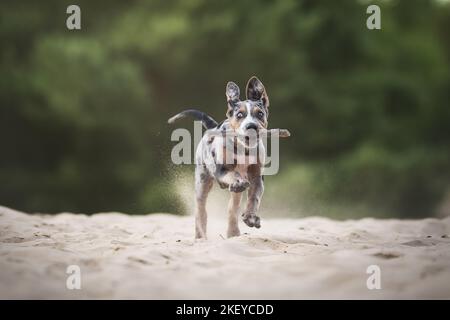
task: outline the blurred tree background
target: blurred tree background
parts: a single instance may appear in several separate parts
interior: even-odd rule
[[[279,175],[267,177],[266,208],[277,211],[279,202],[301,215],[319,214],[337,217],[376,216],[417,217],[436,215],[450,189],[450,4],[446,1],[405,0],[367,1],[284,0],[218,1],[199,0],[97,1],[80,0],[76,2],[81,8],[81,30],[71,31],[66,28],[66,9],[73,1],[58,0],[30,1],[19,0],[0,2],[0,151],[0,204],[32,212],[76,212],[121,211],[134,214],[162,211],[184,213],[185,205],[172,186],[178,178],[170,164],[171,129],[166,122],[169,117],[187,107],[198,107],[219,120],[224,118],[226,108],[224,92],[226,81],[233,80],[243,87],[250,76],[257,75],[265,84],[271,100],[270,126],[290,129],[292,137],[281,142],[281,166]],[[382,30],[368,30],[366,8],[370,3],[381,6]],[[192,128],[191,122],[183,122],[184,127]]]

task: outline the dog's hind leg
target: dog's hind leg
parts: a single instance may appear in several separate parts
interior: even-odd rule
[[[227,236],[228,238],[241,235],[240,234],[240,232],[238,224],[238,213],[242,196],[242,193],[231,192],[231,197],[229,201],[228,208],[228,225]]]
[[[207,197],[213,185],[213,177],[207,172],[206,168],[202,165],[197,165],[195,172],[195,183],[196,205],[195,230],[195,238],[198,239],[202,238],[206,239],[207,223],[207,218],[206,205]]]

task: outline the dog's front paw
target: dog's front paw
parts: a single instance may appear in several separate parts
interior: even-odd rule
[[[248,181],[239,179],[235,182],[229,185],[229,191],[233,192],[238,193],[245,191],[250,185],[250,184]]]
[[[243,213],[242,216],[244,223],[248,225],[249,227],[253,227],[260,228],[260,217],[259,217],[254,213]]]

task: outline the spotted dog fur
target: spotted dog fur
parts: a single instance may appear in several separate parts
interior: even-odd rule
[[[246,88],[246,100],[241,101],[239,87],[233,82],[228,82],[226,88],[227,107],[226,119],[219,124],[209,116],[201,111],[190,109],[182,112],[169,119],[169,124],[185,116],[191,116],[198,120],[201,120],[206,130],[196,150],[195,188],[196,198],[196,213],[195,238],[206,238],[207,223],[206,200],[215,180],[221,188],[227,188],[230,192],[231,196],[228,206],[228,237],[239,236],[238,216],[243,192],[248,191],[246,208],[242,214],[243,221],[250,227],[260,228],[260,219],[257,215],[264,189],[262,167],[265,161],[265,149],[261,139],[257,134],[259,130],[266,129],[268,124],[269,104],[269,99],[264,86],[257,77],[251,77],[248,82]],[[217,134],[217,132],[230,132],[230,130],[237,135],[231,136]]]

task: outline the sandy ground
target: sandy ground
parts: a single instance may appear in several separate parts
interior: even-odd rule
[[[214,217],[210,218],[209,240],[193,241],[193,217],[181,217],[164,214],[131,217],[116,213],[97,214],[90,217],[65,213],[56,215],[29,215],[0,207],[0,298],[113,299],[126,298],[188,299],[243,298],[271,299],[354,298],[366,299],[393,298],[450,298],[450,217],[441,220],[429,219],[412,221],[363,219],[340,222],[322,218],[286,219],[262,219],[262,229],[249,229],[241,223],[242,236],[224,240],[226,222]],[[79,265],[81,272],[81,290],[68,290],[66,285],[68,265]],[[369,276],[366,272],[370,264],[379,266],[381,274],[381,289],[368,290],[366,282]]]

